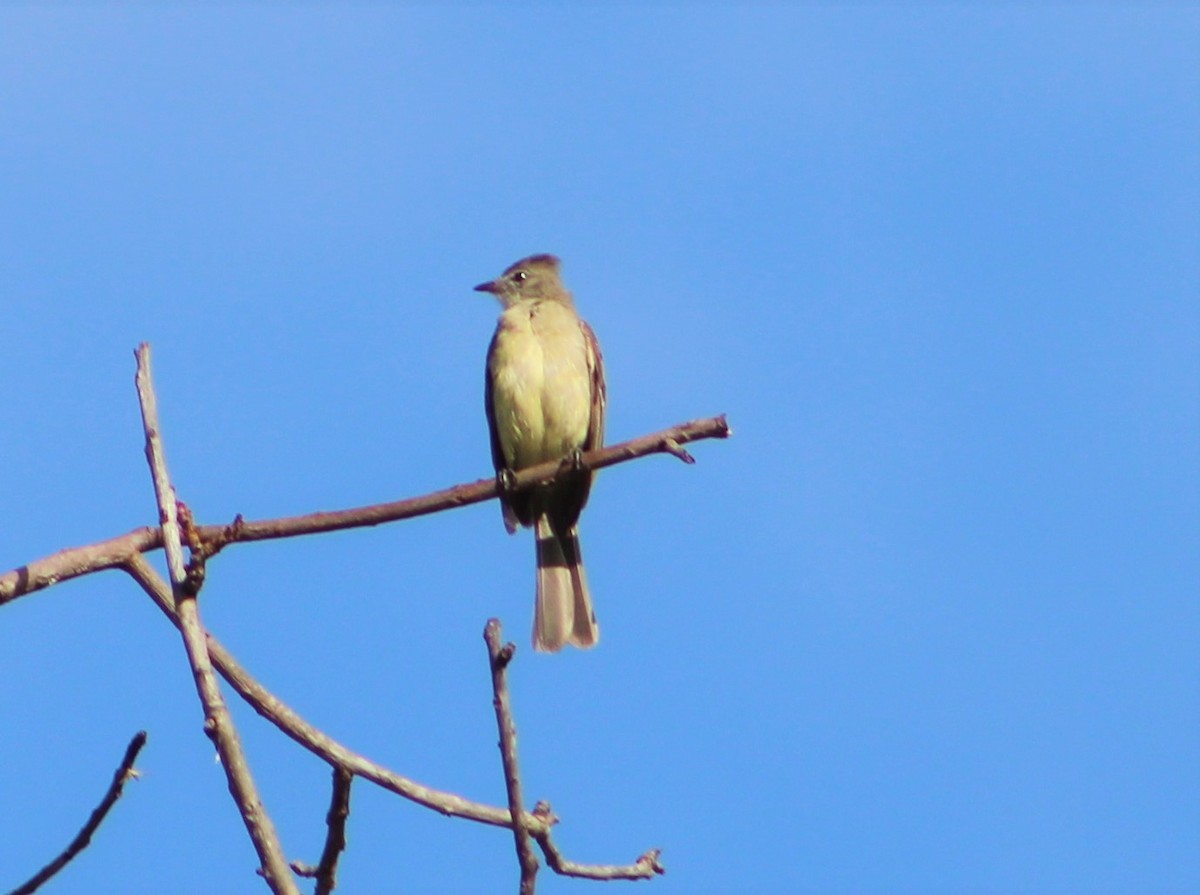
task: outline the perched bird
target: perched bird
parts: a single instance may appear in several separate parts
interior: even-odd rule
[[[499,278],[473,288],[494,294],[503,307],[487,356],[485,397],[493,463],[502,486],[501,501],[506,529],[513,534],[519,525],[536,528],[537,577],[533,643],[537,651],[556,652],[568,643],[581,648],[594,647],[599,637],[578,540],[577,521],[589,495],[593,473],[580,469],[557,477],[551,484],[516,492],[507,487],[507,474],[547,461],[572,458],[602,445],[606,402],[606,389],[601,352],[591,327],[578,316],[572,298],[560,278],[558,257],[538,253],[511,264]]]

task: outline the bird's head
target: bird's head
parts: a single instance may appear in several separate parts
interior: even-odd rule
[[[562,282],[559,271],[560,263],[558,258],[549,254],[535,254],[520,260],[509,266],[497,279],[475,286],[474,290],[492,293],[507,307],[520,302],[547,299],[569,300],[569,296]]]

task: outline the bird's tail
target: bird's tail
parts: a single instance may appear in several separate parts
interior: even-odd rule
[[[599,630],[593,610],[576,529],[572,527],[562,538],[555,533],[545,515],[538,518],[535,529],[537,553],[537,589],[533,638],[533,645],[536,651],[557,652],[567,643],[582,648],[590,648],[598,642]]]

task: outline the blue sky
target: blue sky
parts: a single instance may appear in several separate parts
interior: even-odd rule
[[[643,886],[656,892],[1197,892],[1200,882],[1200,7],[1184,4],[551,6],[7,5],[0,9],[0,495],[0,571],[154,520],[133,382],[133,347],[151,341],[168,458],[179,490],[203,522],[277,516],[402,498],[489,474],[481,366],[498,307],[470,288],[528,252],[553,251],[608,360],[610,442],[725,411],[736,437],[695,446],[696,467],[654,457],[602,473],[581,529],[604,640],[595,651],[546,657],[529,651],[534,550],[528,533],[508,539],[494,503],[372,530],[232,548],[213,561],[200,607],[213,633],[286,702],[347,745],[427,784],[504,803],[481,628],[495,614],[521,648],[511,674],[528,798],[553,802],[562,850],[580,862],[623,862],[660,845],[669,875]],[[148,729],[141,778],[54,892],[262,891],[252,853],[206,739],[178,637],[129,579],[110,571],[5,605],[0,619],[1,885],[14,885],[64,845],[99,797],[130,735]],[[441,817],[357,783],[340,883],[345,891],[494,892],[516,887],[509,835]],[[327,770],[240,706],[234,716],[290,858],[316,860],[327,799]],[[591,887],[543,874],[541,892]]]

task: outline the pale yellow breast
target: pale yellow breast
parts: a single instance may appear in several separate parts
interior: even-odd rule
[[[506,310],[501,317],[488,367],[493,382],[493,405],[499,438],[506,459],[512,468],[521,468],[551,459],[558,459],[581,447],[588,431],[591,403],[591,380],[587,365],[586,344],[576,315],[570,308],[552,301],[533,304],[520,304]]]

